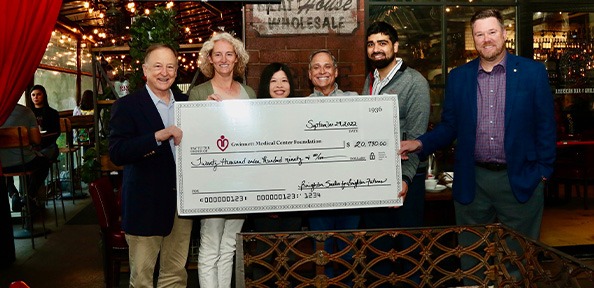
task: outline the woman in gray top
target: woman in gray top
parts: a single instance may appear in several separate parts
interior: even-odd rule
[[[216,100],[243,99],[256,98],[256,94],[252,88],[235,80],[242,77],[249,59],[249,56],[244,47],[243,43],[228,33],[216,33],[209,41],[205,42],[199,53],[200,66],[201,72],[207,77],[212,79],[195,87],[189,91],[189,100]]]
[[[257,98],[254,90],[248,86],[242,84],[234,79],[242,76],[249,59],[249,56],[245,50],[243,43],[228,33],[217,33],[209,41],[205,42],[199,54],[200,62],[200,68],[203,74],[212,79],[189,90],[189,100],[213,100],[220,101],[224,100]],[[200,243],[198,265],[199,287],[231,287],[231,283],[233,267],[233,260],[236,247],[236,234],[241,231],[245,218],[241,215],[221,215],[204,217],[200,221]]]

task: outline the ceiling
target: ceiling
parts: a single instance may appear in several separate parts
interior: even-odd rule
[[[67,28],[75,28],[87,37],[93,35],[94,47],[121,45],[130,40],[128,31],[132,18],[139,13],[144,13],[145,9],[151,10],[158,6],[170,5],[176,12],[175,18],[182,30],[182,38],[179,44],[197,44],[206,41],[216,31],[234,32],[238,37],[242,36],[242,2],[214,1],[203,2],[199,1],[167,1],[127,0],[63,0],[58,22]],[[103,38],[98,36],[101,32],[106,33]]]

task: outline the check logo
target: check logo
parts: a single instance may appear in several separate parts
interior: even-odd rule
[[[229,144],[228,138],[227,140],[224,135],[221,135],[220,139],[217,140],[217,147],[223,152],[228,148]]]

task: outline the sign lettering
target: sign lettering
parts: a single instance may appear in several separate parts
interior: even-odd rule
[[[348,34],[353,32],[357,27],[357,0],[282,0],[280,4],[260,4],[254,5],[253,14],[253,21],[252,25],[256,31],[263,35],[296,34],[326,34],[330,32],[341,34]]]

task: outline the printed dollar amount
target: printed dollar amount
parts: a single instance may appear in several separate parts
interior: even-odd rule
[[[348,142],[346,143],[346,147],[360,148],[379,147],[384,147],[388,145],[388,142],[383,140],[379,140],[377,141],[360,141]]]

